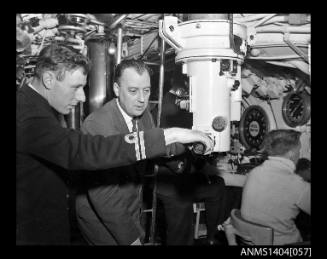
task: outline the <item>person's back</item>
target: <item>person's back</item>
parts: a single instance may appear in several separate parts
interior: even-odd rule
[[[295,164],[291,159],[281,156],[275,156],[272,154],[265,162],[252,170],[249,174],[243,189],[241,211],[242,216],[246,219],[250,221],[272,227],[274,230],[274,245],[281,245],[290,243],[301,242],[302,238],[294,222],[295,217],[298,215],[301,209],[310,214],[311,209],[310,205],[311,191],[311,185],[303,180],[302,178],[294,173],[295,168]]]
[[[300,234],[294,222],[294,219],[300,211],[297,204],[302,194],[303,190],[310,193],[310,186],[306,183],[297,175],[290,173],[286,165],[279,162],[281,161],[268,159],[263,164],[252,170],[249,174],[243,190],[243,198],[241,208],[242,216],[248,220],[270,226],[274,229],[274,244],[279,245],[286,243],[289,243],[302,241]]]

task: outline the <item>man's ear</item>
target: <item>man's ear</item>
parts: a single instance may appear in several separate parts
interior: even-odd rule
[[[115,81],[113,85],[113,90],[117,98],[119,95],[119,86]]]
[[[42,74],[42,81],[44,85],[47,89],[52,89],[54,85],[55,81],[55,76],[51,71],[47,71]]]

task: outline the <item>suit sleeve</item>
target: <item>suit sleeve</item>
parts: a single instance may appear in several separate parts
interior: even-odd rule
[[[17,152],[23,152],[40,158],[69,170],[93,170],[104,169],[129,165],[146,158],[152,158],[166,154],[166,150],[163,129],[153,129],[136,133],[124,135],[115,135],[107,137],[99,136],[92,136],[75,130],[63,128],[53,117],[32,113],[24,118],[24,120],[18,122],[16,134],[17,144]],[[142,152],[143,156],[140,156],[140,150],[136,148],[136,144],[139,138],[143,140]]]

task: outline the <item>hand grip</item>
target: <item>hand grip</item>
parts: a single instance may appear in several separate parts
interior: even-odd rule
[[[193,147],[192,149],[195,154],[199,155],[203,155],[205,152],[206,148],[205,144],[204,144],[200,142],[197,142],[193,144],[192,147]]]

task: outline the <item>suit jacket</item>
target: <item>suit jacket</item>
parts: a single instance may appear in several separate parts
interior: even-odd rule
[[[96,170],[122,166],[132,164],[141,159],[165,155],[166,151],[164,136],[162,129],[154,129],[138,134],[118,135],[109,137],[85,135],[79,131],[63,128],[59,122],[58,115],[43,97],[26,85],[17,91],[16,128],[16,244],[70,244],[70,233],[67,206],[67,192],[68,170]],[[135,151],[141,137],[144,141],[143,157]]]
[[[83,194],[79,195],[76,201],[76,206],[77,216],[83,218],[90,227],[93,223],[93,230],[97,229],[97,225],[102,223],[107,230],[108,228],[108,235],[112,235],[112,241],[106,245],[129,245],[139,237],[144,237],[144,231],[140,224],[140,211],[142,203],[141,187],[142,177],[146,169],[146,161],[141,161],[133,165],[110,169],[110,173],[105,171],[95,176],[93,175],[87,177],[86,190],[88,197]],[[88,116],[85,120],[82,126],[82,131],[94,135],[99,135],[108,136],[121,133],[128,134],[129,130],[125,121],[118,107],[116,99],[113,99],[105,105]],[[146,109],[142,115],[138,120],[138,130],[152,129],[154,125],[150,112]],[[94,216],[91,212],[92,209],[100,219],[99,222],[94,222]],[[88,240],[92,240],[92,236],[88,236]]]

